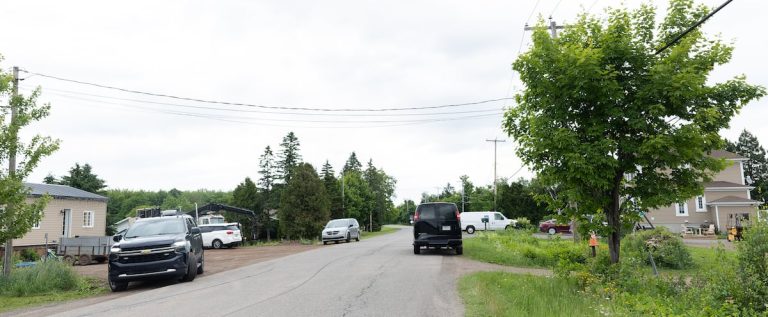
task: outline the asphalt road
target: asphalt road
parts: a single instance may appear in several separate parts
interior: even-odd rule
[[[456,280],[460,273],[459,256],[455,256],[452,251],[440,252],[423,252],[414,256],[411,245],[412,237],[410,227],[403,227],[401,231],[361,241],[328,246],[207,276],[189,283],[180,283],[138,293],[59,313],[55,316],[223,316],[463,316],[464,309],[456,289]]]

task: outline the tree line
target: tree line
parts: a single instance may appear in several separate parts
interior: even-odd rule
[[[210,203],[222,203],[252,210],[256,213],[256,218],[230,213],[225,213],[226,219],[243,223],[243,234],[250,237],[270,239],[274,237],[289,239],[312,238],[318,236],[322,228],[328,220],[339,218],[354,218],[368,230],[379,231],[382,224],[392,221],[395,210],[393,200],[396,180],[382,169],[376,167],[370,159],[364,167],[353,151],[338,174],[326,159],[319,172],[309,163],[303,162],[300,150],[300,142],[292,131],[283,138],[276,155],[270,146],[266,146],[259,160],[258,178],[254,180],[248,176],[231,191],[214,191],[208,190],[182,191],[177,189],[153,191],[141,190],[107,189],[106,181],[97,176],[89,164],[76,163],[67,174],[60,177],[49,175],[44,178],[44,183],[66,185],[107,196],[109,200],[107,207],[107,223],[110,228],[108,234],[113,233],[112,224],[126,217],[133,216],[138,208],[159,207],[163,209],[178,209],[186,212],[193,211],[196,203],[201,206]]]

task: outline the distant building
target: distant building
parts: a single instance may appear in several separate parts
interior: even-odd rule
[[[106,234],[107,197],[63,185],[24,183],[31,191],[27,199],[31,203],[45,194],[51,195],[51,199],[43,211],[43,215],[39,223],[35,224],[31,230],[21,238],[13,240],[13,245],[18,247],[31,246],[37,246],[45,244],[45,235],[48,234],[48,244],[56,244],[61,237],[92,236],[102,236]]]
[[[725,232],[727,227],[735,225],[736,219],[753,219],[757,216],[757,207],[763,203],[751,199],[750,190],[754,188],[745,183],[743,163],[748,159],[733,153],[725,151],[712,151],[711,156],[725,159],[729,164],[724,170],[714,176],[712,181],[704,184],[704,194],[666,207],[649,210],[648,214],[654,225],[667,227],[674,232],[680,232],[684,226],[699,226],[703,224],[714,224],[721,232]]]

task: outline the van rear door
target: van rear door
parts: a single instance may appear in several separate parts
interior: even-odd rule
[[[461,230],[458,215],[458,209],[454,204],[446,203],[436,203],[432,204],[425,204],[419,205],[416,212],[418,216],[418,221],[414,224],[415,228],[415,239],[454,239],[461,237]]]

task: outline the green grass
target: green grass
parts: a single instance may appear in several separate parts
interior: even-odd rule
[[[401,229],[393,227],[387,226],[382,226],[381,230],[376,232],[371,232],[363,231],[361,235],[361,239],[370,238],[381,235],[392,233],[397,231]]]
[[[702,247],[691,246],[687,246],[688,251],[689,251],[694,262],[694,266],[690,268],[680,270],[664,268],[660,269],[661,274],[678,275],[692,275],[706,271],[711,271],[725,262],[730,263],[736,261],[736,251],[734,250]]]
[[[501,232],[478,232],[474,238],[464,239],[464,255],[479,261],[511,266],[553,268],[562,257],[578,261],[582,261],[588,256],[588,249],[587,245],[575,244],[570,240],[564,240],[557,236],[546,239],[537,238],[532,236],[529,231],[519,230],[509,230]]]
[[[82,289],[52,293],[19,297],[6,295],[0,295],[0,313],[17,309],[64,301],[80,299],[107,293],[107,288],[103,285],[103,282],[96,280],[86,280],[87,286]]]
[[[459,290],[465,304],[465,316],[599,316],[596,303],[589,297],[584,296],[577,285],[571,281],[554,278],[498,272],[482,272],[463,276],[459,282]]]

